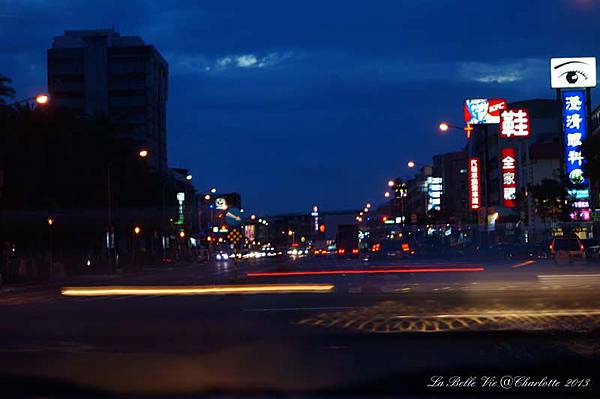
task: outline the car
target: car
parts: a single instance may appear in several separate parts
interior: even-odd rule
[[[576,237],[557,237],[552,240],[549,246],[550,256],[555,262],[562,261],[572,261],[576,259],[585,260],[586,258],[585,249],[581,241]]]

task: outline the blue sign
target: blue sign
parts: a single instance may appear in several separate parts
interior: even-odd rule
[[[583,165],[586,163],[581,151],[582,143],[586,136],[587,132],[586,95],[585,90],[566,90],[561,92],[563,116],[563,120],[566,168],[567,177],[572,186],[582,188],[588,185],[588,179],[583,176]]]
[[[231,226],[239,226],[241,223],[242,219],[241,212],[239,209],[235,208],[229,208],[225,213],[225,219],[228,225]]]

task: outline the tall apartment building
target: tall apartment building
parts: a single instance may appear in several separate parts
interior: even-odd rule
[[[48,86],[53,103],[57,106],[72,109],[87,115],[105,114],[117,122],[122,136],[139,142],[149,149],[149,159],[152,166],[161,173],[167,173],[166,110],[166,103],[168,95],[168,64],[155,48],[146,44],[139,36],[122,36],[113,29],[107,30],[89,30],[65,31],[63,35],[54,38],[52,48],[47,50]]]

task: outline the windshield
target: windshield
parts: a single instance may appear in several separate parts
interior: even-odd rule
[[[487,397],[600,397],[600,92],[597,87],[597,58],[600,54],[600,0],[438,0],[318,1],[0,0],[0,397],[332,397],[340,398]]]

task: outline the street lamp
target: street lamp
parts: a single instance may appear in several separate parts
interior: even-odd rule
[[[190,174],[189,173],[186,177],[186,180],[191,181],[193,178],[194,177]]]
[[[149,154],[148,150],[144,149],[139,151],[139,156],[142,158],[146,158],[148,155]]]
[[[388,186],[389,187],[393,187],[395,184],[394,180],[389,180],[387,184]]]
[[[36,102],[41,105],[44,105],[48,103],[49,99],[48,95],[44,94],[41,94],[37,96],[36,95],[35,100]]]
[[[389,196],[390,198],[390,193],[389,192],[385,192],[384,195],[384,197],[388,198]]]
[[[134,229],[134,231],[135,235],[139,235],[141,231],[141,228],[139,226],[135,226]]]
[[[210,192],[212,193],[216,193],[217,189],[216,191],[216,188],[211,188]]]
[[[417,165],[416,164],[415,162],[411,160],[412,161],[408,161],[407,164],[407,165],[409,168],[413,168]]]

